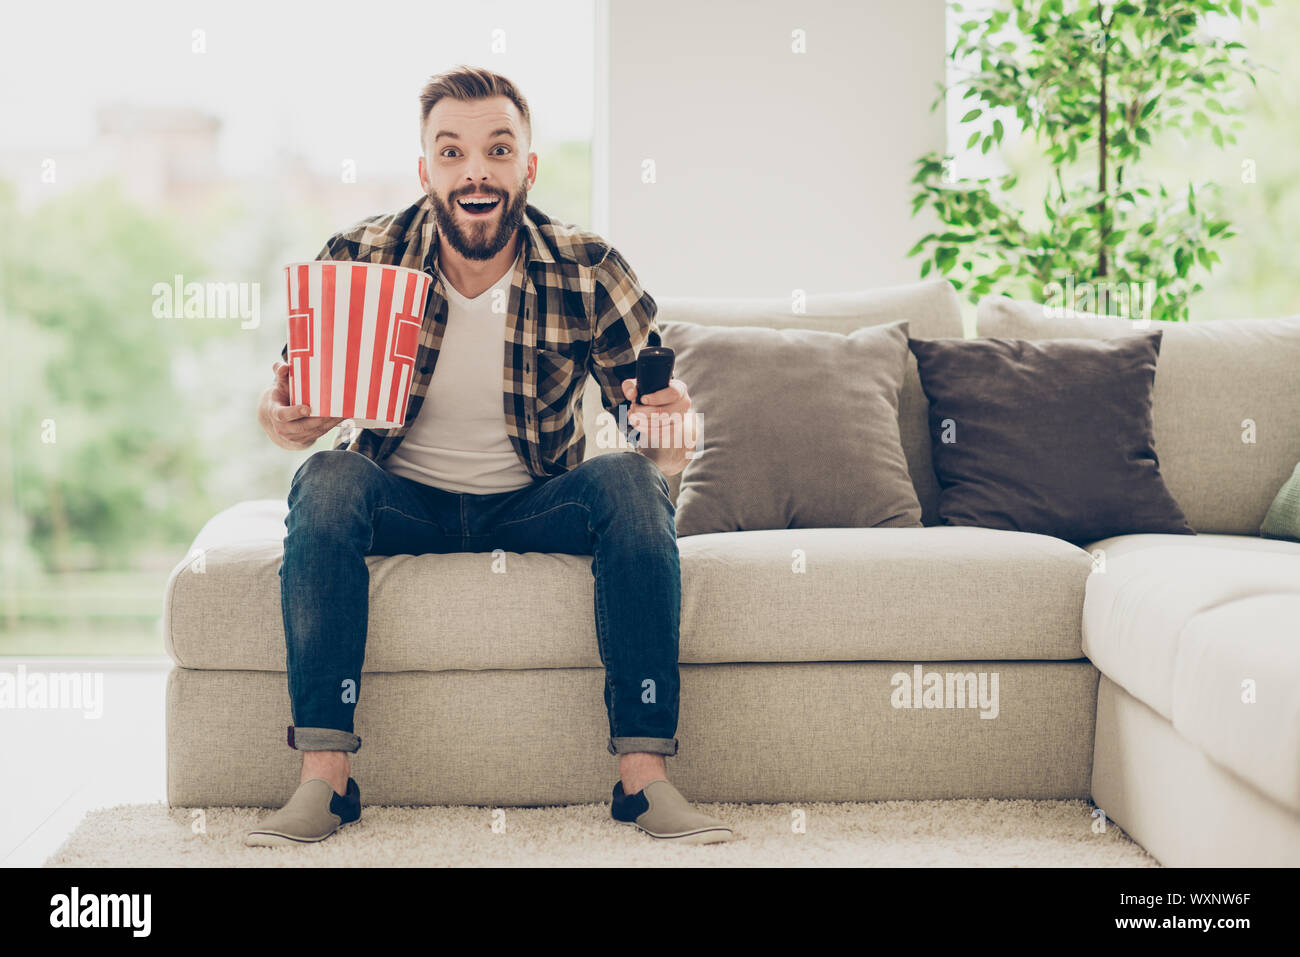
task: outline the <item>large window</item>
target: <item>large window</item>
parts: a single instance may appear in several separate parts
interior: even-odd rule
[[[1260,11],[1258,22],[1211,16],[1210,28],[1224,39],[1244,43],[1254,64],[1255,86],[1243,81],[1230,102],[1242,110],[1236,144],[1215,145],[1207,134],[1188,141],[1174,132],[1156,140],[1142,159],[1142,173],[1173,190],[1185,190],[1189,180],[1216,184],[1217,196],[1207,198],[1231,224],[1237,236],[1213,246],[1223,260],[1207,272],[1196,266],[1196,278],[1205,288],[1190,299],[1190,319],[1270,317],[1300,313],[1300,294],[1293,279],[1293,251],[1300,246],[1300,126],[1293,121],[1300,109],[1300,64],[1293,52],[1300,39],[1300,3],[1279,2]],[[1043,199],[1052,179],[1042,145],[1020,135],[1020,125],[1011,110],[985,111],[980,121],[986,133],[998,119],[1007,130],[1002,145],[985,152],[981,140],[968,145],[971,126],[959,122],[972,103],[951,92],[947,101],[948,150],[954,157],[950,175],[961,180],[1015,173],[1018,183],[1012,197],[1032,225],[1041,224]],[[1007,5],[996,0],[962,0],[959,10],[949,3],[947,49],[952,50],[960,21],[985,20],[990,10]],[[1084,169],[1096,167],[1095,153],[1079,154]],[[963,71],[949,63],[948,83],[960,81]]]
[[[557,219],[590,226],[594,56],[593,0],[533,4],[520,0],[470,4],[426,1],[372,5],[362,17],[352,4],[292,5],[231,3],[193,8],[168,2],[101,4],[22,5],[8,12],[0,43],[3,146],[0,150],[0,333],[3,337],[5,413],[0,418],[0,654],[161,654],[160,615],[165,583],[203,522],[224,507],[249,499],[282,498],[303,457],[272,446],[255,423],[255,405],[285,336],[283,264],[314,258],[329,235],[367,215],[394,210],[418,199],[418,92],[427,76],[459,64],[487,67],[511,78],[530,101],[539,178],[529,200]],[[162,301],[156,287],[194,282],[236,290],[224,315],[190,316]]]

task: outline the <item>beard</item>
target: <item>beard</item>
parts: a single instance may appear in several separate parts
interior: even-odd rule
[[[427,193],[432,203],[438,230],[456,252],[469,260],[489,260],[503,250],[523,224],[528,192],[528,185],[526,175],[513,193],[506,195],[495,189],[469,187],[459,189],[445,201],[432,190]],[[477,193],[498,196],[500,202],[494,211],[480,221],[469,220],[461,212],[456,200]]]

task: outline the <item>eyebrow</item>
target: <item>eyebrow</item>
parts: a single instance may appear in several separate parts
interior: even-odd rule
[[[494,138],[498,136],[508,136],[514,140],[514,132],[508,128],[500,128],[493,131],[489,134],[489,138]],[[444,130],[439,130],[435,136],[435,143],[439,139],[445,136],[450,138],[459,139],[460,137],[455,132]]]

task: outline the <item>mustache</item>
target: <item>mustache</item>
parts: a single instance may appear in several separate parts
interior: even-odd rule
[[[449,196],[453,202],[466,197],[477,195],[485,195],[495,197],[500,200],[505,201],[509,199],[509,194],[505,194],[498,191],[487,189],[468,189]]]

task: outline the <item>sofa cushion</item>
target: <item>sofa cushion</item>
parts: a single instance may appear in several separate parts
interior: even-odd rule
[[[689,383],[701,425],[699,444],[682,472],[675,526],[679,536],[739,531],[795,528],[919,527],[921,512],[899,436],[898,404],[908,353],[908,324],[902,321],[841,334],[807,330],[709,326],[678,322],[662,322],[663,342],[676,352],[676,375]]]
[[[1111,534],[1142,532],[1192,534],[1185,517],[1161,477],[1152,430],[1151,395],[1162,333],[1155,332],[1106,340],[1065,338],[1040,341],[1023,339],[915,340],[911,343],[927,397],[935,468],[941,485],[939,511],[946,524],[988,527],[1053,535],[1077,543]]]
[[[1184,629],[1197,614],[1228,602],[1261,595],[1300,593],[1300,554],[1284,554],[1267,550],[1190,545],[1165,545],[1108,553],[1103,567],[1095,569],[1087,580],[1082,623],[1082,642],[1085,655],[1109,678],[1164,717],[1172,721],[1174,673]]]
[[[680,660],[685,663],[760,661],[1078,659],[1083,589],[1092,563],[1087,553],[1052,537],[974,528],[842,528],[756,531],[694,536],[679,541],[682,572]],[[507,574],[494,574],[491,552],[366,557],[372,581],[365,671],[600,667],[592,611],[593,583],[589,556],[540,553],[506,554]],[[287,503],[260,499],[230,507],[209,521],[169,580],[163,617],[165,645],[176,663],[185,668],[284,671],[285,655],[279,577]]]
[[[805,329],[846,334],[860,328],[907,320],[912,338],[962,338],[963,332],[960,302],[954,289],[945,278],[848,293],[817,293],[800,298],[748,298],[658,297],[658,317],[663,321],[678,321],[706,325]],[[937,510],[938,485],[932,468],[925,396],[921,389],[914,358],[909,354],[899,404],[900,434],[912,481],[922,508],[922,524],[939,525]],[[589,377],[583,395],[582,406],[587,458],[608,451],[592,440],[608,416],[593,378]],[[675,503],[681,475],[669,477],[670,492]]]
[[[1094,558],[1094,564],[1103,563],[1110,558],[1147,548],[1173,545],[1209,549],[1232,549],[1300,556],[1300,543],[1245,535],[1201,534],[1190,536],[1158,534],[1132,534],[1110,537],[1082,545]]]
[[[1270,506],[1260,530],[1262,536],[1300,542],[1300,463],[1298,463],[1287,481],[1278,492]]]
[[[1209,756],[1294,811],[1300,812],[1300,693],[1300,642],[1296,628],[1300,620],[1300,593],[1264,595],[1237,600],[1205,610],[1190,619],[1183,632],[1176,661],[1172,692],[1172,719],[1175,728]]]
[[[1300,458],[1300,328],[1300,316],[1272,319],[1223,319],[1191,323],[1135,322],[1121,318],[1082,315],[1054,317],[1041,304],[988,296],[978,305],[977,335],[1021,338],[1086,337],[1106,338],[1159,328],[1164,332],[1153,395],[1155,445],[1164,481],[1197,532],[1256,535],[1274,497]]]

